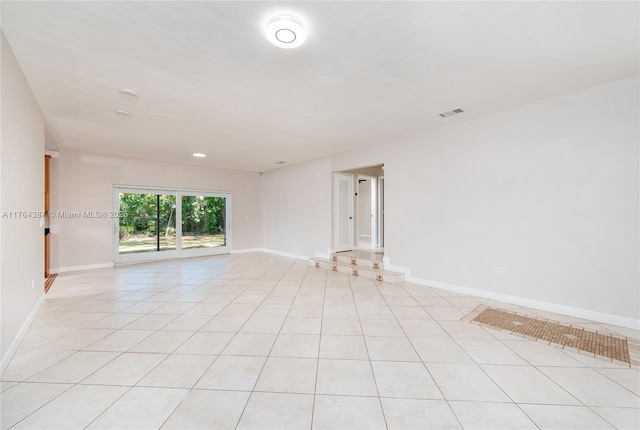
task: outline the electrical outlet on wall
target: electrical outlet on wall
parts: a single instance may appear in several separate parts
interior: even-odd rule
[[[500,276],[504,276],[504,267],[497,267],[497,275]]]

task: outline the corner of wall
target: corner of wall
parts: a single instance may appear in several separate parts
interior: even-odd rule
[[[559,304],[492,292],[448,283],[419,278],[411,276],[411,269],[407,267],[395,266],[385,263],[385,267],[389,270],[404,273],[406,282],[439,289],[497,301],[501,302],[575,317],[594,321],[633,329],[640,330],[640,320],[631,318],[583,309]]]
[[[41,214],[44,208],[44,176],[45,118],[3,32],[1,38],[1,55],[2,79],[0,84],[2,101],[2,124],[0,148],[2,154],[0,172],[0,188],[2,195],[2,210],[13,214],[0,220],[1,239],[0,246],[2,251],[0,255],[2,270],[0,274],[2,315],[2,329],[0,349],[3,365],[9,359],[31,321],[37,312],[44,287],[44,255],[43,224]]]
[[[7,350],[0,360],[0,375],[3,375],[5,371],[12,359],[25,336],[29,328],[35,319],[45,300],[46,294],[43,293],[20,328]]]

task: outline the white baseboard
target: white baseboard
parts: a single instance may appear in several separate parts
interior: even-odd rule
[[[6,369],[26,334],[29,328],[33,322],[45,300],[45,296],[44,292],[37,302],[29,315],[22,325],[9,347],[7,351],[1,359],[0,362],[0,375],[3,375]]]
[[[267,252],[265,249],[261,248],[250,248],[246,249],[231,250],[230,254],[239,254],[257,252]]]
[[[90,270],[106,268],[110,268],[114,267],[114,262],[110,262],[106,263],[102,263],[86,265],[62,267],[56,270],[59,270],[56,272],[51,271],[51,273],[59,273],[70,272]]]
[[[231,254],[237,254],[255,252],[263,252],[281,256],[297,259],[304,260],[308,260],[310,257],[275,250],[263,248],[253,248],[249,249],[236,250],[232,251],[231,250]]]
[[[311,257],[301,255],[284,252],[276,250],[269,249],[265,249],[262,251],[267,252],[273,254],[291,258],[303,260],[307,260]]]
[[[386,257],[383,257],[383,261],[385,270],[388,270],[403,273],[406,275],[406,281],[409,282],[408,280],[410,275],[410,269],[406,267],[400,266],[395,266],[391,264],[390,265],[389,257],[384,256]]]
[[[328,260],[330,259],[330,254],[325,254],[317,252],[316,251],[315,256],[316,258],[320,258]]]
[[[553,303],[488,291],[436,281],[412,277],[410,268],[399,266],[393,266],[385,263],[385,269],[405,273],[405,278],[406,282],[433,287],[445,290],[522,306],[545,311],[552,312],[598,322],[640,330],[640,320],[631,318],[584,309]]]
[[[88,265],[74,266],[68,266],[50,270],[50,273],[59,273],[81,271],[115,267],[113,262],[109,262],[107,263],[101,263]],[[264,252],[288,257],[298,259],[306,260],[310,257],[273,250],[262,248],[251,248],[247,249],[232,250],[230,254],[238,254],[256,252]],[[141,262],[145,264],[149,262]],[[138,264],[138,262],[133,263],[134,264]]]

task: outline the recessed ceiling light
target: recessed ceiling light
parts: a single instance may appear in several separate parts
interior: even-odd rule
[[[206,154],[197,152],[195,153],[193,153],[192,156],[198,158],[202,158],[206,157]]]
[[[125,116],[130,116],[131,114],[131,112],[124,110],[120,109],[116,109],[113,111],[117,114]]]
[[[287,49],[295,48],[303,44],[306,38],[306,33],[302,24],[299,19],[290,15],[279,15],[272,18],[269,22],[266,28],[266,36],[269,41],[276,46]]]
[[[284,161],[278,161],[274,163],[277,165],[286,164],[286,162]]]
[[[139,94],[131,89],[123,88],[118,91],[121,93],[121,94],[127,97],[138,97]]]

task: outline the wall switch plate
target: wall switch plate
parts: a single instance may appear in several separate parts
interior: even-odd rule
[[[500,276],[504,276],[504,268],[502,267],[497,267],[497,275]]]

